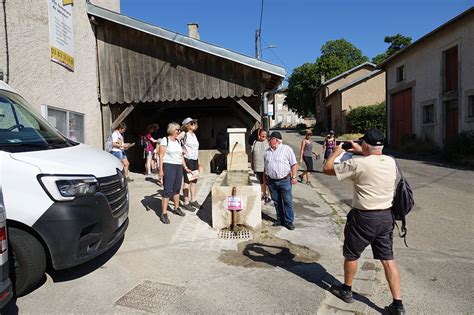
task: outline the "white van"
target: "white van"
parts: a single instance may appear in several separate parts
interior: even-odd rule
[[[12,298],[12,286],[11,281],[9,277],[8,245],[7,236],[6,217],[3,204],[2,190],[0,181],[0,314],[2,310]],[[1,159],[0,161],[0,168],[1,166]]]
[[[0,171],[7,221],[9,245],[13,255],[13,283],[15,292],[19,295],[26,294],[43,276],[48,263],[55,269],[65,269],[83,263],[105,252],[121,239],[128,225],[129,194],[127,184],[122,174],[122,163],[111,154],[84,144],[77,143],[64,137],[33,109],[26,103],[24,99],[5,83],[0,81],[0,158],[3,166]]]

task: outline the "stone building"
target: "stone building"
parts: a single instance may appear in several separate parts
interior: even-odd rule
[[[474,7],[471,8],[422,37],[386,60],[380,66],[386,73],[386,90],[388,126],[388,141],[394,145],[399,145],[406,137],[419,139],[433,142],[437,147],[442,147],[450,137],[455,135],[464,130],[474,130]]]
[[[347,114],[353,109],[360,107],[384,102],[385,98],[385,73],[380,70],[374,70],[374,71],[367,73],[348,83],[343,85],[327,96],[325,100],[326,108],[328,112],[327,117],[330,118],[329,125],[336,133],[346,133],[349,131],[346,121]]]
[[[293,128],[302,123],[309,127],[315,123],[315,119],[311,117],[306,117],[300,116],[296,113],[288,108],[285,104],[285,100],[289,89],[285,87],[280,89],[274,94],[273,94],[268,102],[269,106],[273,109],[273,114],[274,119],[270,115],[269,124],[269,128]]]
[[[366,105],[372,105],[376,103],[382,103],[385,99],[385,83],[384,74],[381,70],[376,70],[376,65],[369,62],[365,62],[341,74],[326,81],[322,80],[322,83],[315,93],[315,105],[316,121],[321,122],[326,130],[332,129],[339,133],[345,133],[347,128],[345,118],[350,109]]]

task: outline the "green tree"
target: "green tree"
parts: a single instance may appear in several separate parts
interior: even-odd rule
[[[324,75],[326,79],[330,79],[356,66],[368,61],[368,59],[359,49],[349,42],[344,39],[342,39],[328,41],[321,47],[321,56],[316,59],[316,66],[319,73]]]
[[[386,36],[385,35],[384,42],[389,44],[389,46],[385,52],[380,54],[379,54],[372,59],[372,63],[379,64],[392,55],[398,51],[402,49],[411,44],[411,37],[405,36],[399,33],[398,34],[391,36]]]
[[[288,80],[288,93],[284,103],[292,110],[295,111],[298,115],[307,116],[314,114],[314,92],[320,83],[320,79],[315,63],[306,63],[294,69]]]
[[[344,39],[327,41],[321,48],[321,55],[317,58],[315,63],[306,63],[299,67],[294,69],[288,80],[288,94],[284,103],[292,110],[303,116],[314,115],[315,105],[315,97],[314,93],[321,83],[321,75],[324,75],[326,79],[330,79],[368,60],[368,58],[362,54],[362,52],[352,44]]]

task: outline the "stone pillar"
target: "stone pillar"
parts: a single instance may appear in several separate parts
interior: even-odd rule
[[[245,138],[246,128],[228,128],[227,131],[229,135],[229,153],[227,157],[227,170],[230,171],[243,170],[247,171],[249,169],[248,164],[248,158],[245,149],[246,140]]]

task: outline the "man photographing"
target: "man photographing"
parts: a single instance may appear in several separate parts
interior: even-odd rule
[[[383,266],[388,284],[394,301],[384,309],[391,314],[406,314],[402,303],[400,288],[400,275],[393,254],[393,234],[394,222],[391,210],[395,188],[396,174],[396,165],[394,159],[382,154],[384,142],[384,134],[376,129],[371,129],[361,138],[362,144],[351,141],[352,147],[351,151],[362,154],[362,158],[350,159],[335,165],[335,160],[344,150],[341,145],[335,147],[333,153],[328,159],[323,169],[323,174],[336,176],[338,180],[351,179],[353,183],[353,192],[352,209],[347,216],[347,220],[344,230],[344,239],[343,254],[345,258],[344,263],[344,284],[340,286],[333,286],[330,291],[348,304],[354,302],[352,291],[352,283],[357,270],[357,261],[366,247],[371,244],[374,259],[380,260]]]

